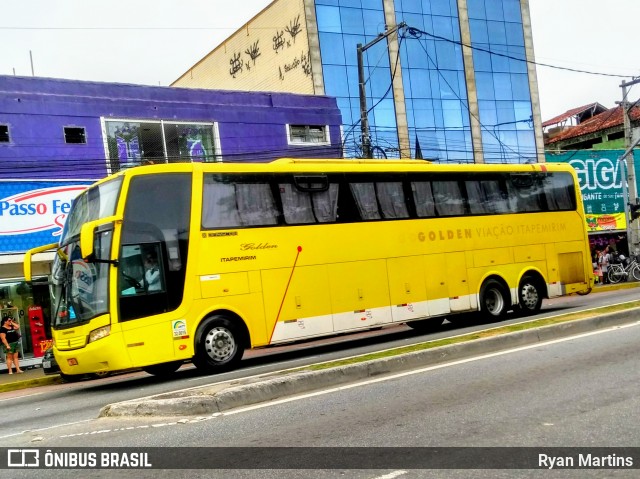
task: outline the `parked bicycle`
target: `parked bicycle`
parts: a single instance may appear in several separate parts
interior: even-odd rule
[[[640,281],[640,265],[635,257],[631,260],[619,254],[618,258],[613,260],[608,266],[607,275],[610,283],[619,283],[623,281],[627,281],[631,277],[636,281]]]

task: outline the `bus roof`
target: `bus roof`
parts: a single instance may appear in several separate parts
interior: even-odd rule
[[[555,171],[574,171],[568,163],[495,164],[445,163],[434,163],[429,161],[408,159],[393,159],[389,160],[369,159],[316,159],[282,158],[266,163],[241,163],[237,162],[193,163],[171,163],[140,166],[127,169],[95,182],[101,183],[117,176],[123,176],[153,173],[183,172],[222,173],[313,173],[320,174],[324,173],[357,172],[395,172],[400,173],[423,172],[510,172],[517,173]]]

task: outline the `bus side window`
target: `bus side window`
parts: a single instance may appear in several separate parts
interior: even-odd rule
[[[512,174],[510,179],[517,202],[517,212],[541,212],[546,210],[544,202],[544,191],[540,180],[537,175],[527,174],[528,175]]]
[[[338,201],[339,185],[335,183],[330,183],[329,187],[326,191],[312,192],[311,195],[314,215],[319,223],[324,223],[335,222],[337,218]]]
[[[350,188],[357,205],[360,215],[363,220],[376,220],[381,219],[380,213],[378,207],[374,185],[372,182],[355,182],[350,184]]]
[[[436,210],[439,216],[460,216],[465,214],[465,199],[459,182],[454,180],[437,180],[432,182]]]
[[[293,184],[285,183],[280,183],[279,186],[280,199],[281,199],[284,218],[286,224],[304,224],[315,223],[312,204],[311,203],[310,193],[299,191]]]
[[[469,206],[471,214],[478,214],[482,215],[491,214],[501,214],[510,212],[506,195],[501,186],[499,180],[495,179],[483,179],[481,180],[472,180],[464,182],[467,191]]]
[[[276,225],[278,222],[278,213],[269,183],[236,183],[236,198],[241,222],[242,226],[251,226]]]
[[[418,217],[436,217],[435,208],[435,204],[433,196],[431,182],[427,181],[420,181],[418,182],[411,182],[411,188],[416,209],[416,213]]]
[[[204,228],[237,228],[240,224],[240,218],[236,199],[235,186],[232,184],[219,182],[205,178],[203,197],[203,201],[202,224]]]
[[[387,219],[408,218],[409,214],[406,203],[403,185],[401,181],[396,181],[392,182],[379,182],[375,183],[378,201],[381,208],[383,218]]]
[[[271,185],[267,183],[238,182],[234,183],[218,181],[214,178],[205,178],[203,197],[203,203],[202,224],[204,228],[234,228],[248,226],[258,226],[277,225],[280,214],[271,190]]]
[[[342,181],[338,184],[337,205],[337,214],[336,218],[339,223],[349,223],[362,221],[355,199],[352,193],[348,182]]]
[[[575,210],[576,207],[574,183],[571,175],[567,173],[561,173],[553,174],[547,174],[543,181],[543,186],[549,210],[558,211]]]

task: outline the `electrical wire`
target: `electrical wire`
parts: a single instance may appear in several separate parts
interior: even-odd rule
[[[631,75],[624,75],[590,71],[544,63],[516,57],[511,55],[500,53],[481,47],[467,44],[463,42],[454,40],[427,32],[414,27],[407,27],[408,32],[412,31],[416,33],[423,34],[435,39],[444,41],[475,50],[484,52],[493,55],[511,59],[539,66],[560,70],[593,75],[620,78],[635,78]]]
[[[406,30],[408,35],[412,38],[416,39],[423,50],[428,60],[456,98],[468,112],[470,116],[476,119],[481,128],[496,140],[500,146],[506,150],[510,150],[516,157],[518,157],[525,162],[528,162],[532,159],[523,156],[508,145],[504,144],[500,138],[495,133],[482,123],[480,119],[471,111],[468,104],[468,100],[462,99],[456,90],[451,85],[448,80],[443,74],[436,61],[434,61],[425,46],[419,41],[421,37],[421,33],[426,33],[421,30],[411,27],[407,27]],[[505,157],[504,163],[508,163],[506,160],[506,155],[500,155]]]

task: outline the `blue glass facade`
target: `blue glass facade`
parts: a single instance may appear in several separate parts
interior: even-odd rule
[[[482,127],[482,139],[485,162],[518,162],[535,161],[536,155],[535,137],[533,128],[531,100],[527,68],[522,20],[519,0],[468,0],[468,10],[480,120]]]
[[[359,0],[316,0],[316,12],[326,95],[335,96],[343,116],[346,156],[357,156],[361,153],[360,146],[360,112],[357,55],[357,44],[364,45],[375,39],[377,35],[385,30],[385,21],[382,0],[368,0],[363,3]],[[386,42],[381,42],[364,52],[367,103],[370,110],[369,116],[372,144],[383,148],[388,151],[398,150],[398,141],[395,110],[393,96],[390,90],[392,69],[390,65]]]
[[[397,22],[404,21],[408,26],[423,32],[413,36],[405,36],[401,49],[402,72],[412,156],[422,153],[422,157],[438,161],[473,162],[473,153],[468,102],[457,5],[456,0],[395,0]]]
[[[457,0],[394,0],[395,23],[404,22],[413,29],[413,36],[401,29],[398,36],[399,62],[391,66],[385,40],[366,50],[364,57],[367,101],[372,146],[379,157],[382,150],[387,157],[399,157],[398,124],[406,124],[411,156],[450,162],[473,162],[474,158],[468,88],[466,81]],[[467,0],[477,99],[481,137],[478,142],[482,147],[485,162],[527,162],[536,159],[535,137],[533,128],[531,100],[526,62],[517,59],[525,59],[524,35],[519,0]],[[316,12],[325,88],[325,94],[336,97],[343,116],[346,157],[361,155],[360,112],[356,47],[358,43],[365,45],[385,30],[385,17],[382,0],[316,0]],[[392,78],[400,70],[402,74],[403,100],[393,98]],[[406,119],[396,118],[396,107],[399,101],[405,103]]]

